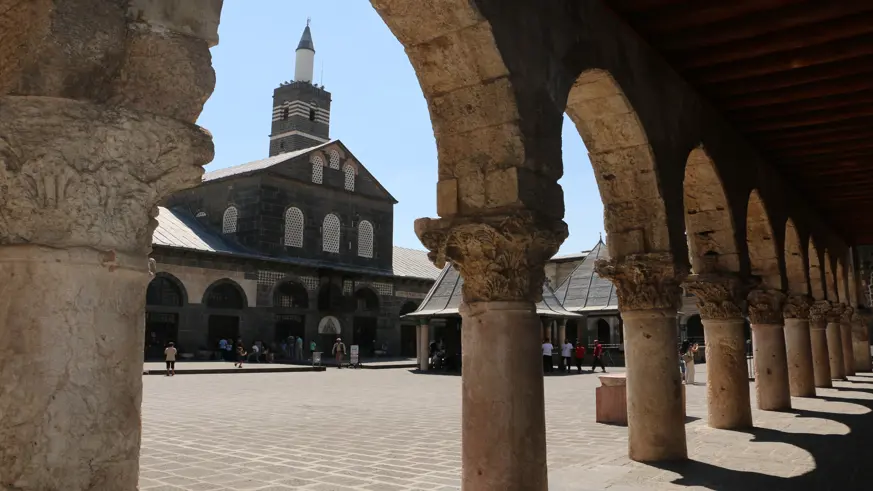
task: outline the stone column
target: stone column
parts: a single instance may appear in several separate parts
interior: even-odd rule
[[[840,326],[842,314],[844,308],[844,304],[832,304],[830,309],[827,314],[827,324],[826,331],[831,377],[834,380],[844,380],[846,377],[842,345],[842,338]]]
[[[851,376],[855,375],[855,369],[854,350],[852,340],[852,330],[851,319],[854,312],[854,308],[845,304],[840,320],[840,329],[844,368],[846,376]]]
[[[826,300],[822,300],[814,302],[810,309],[810,331],[814,376],[815,386],[821,388],[828,388],[832,387],[828,344],[826,333],[827,319],[827,315],[830,310],[831,306],[830,302]]]
[[[463,355],[462,392],[462,489],[489,491],[544,491],[548,490],[541,342],[543,325],[536,313],[535,303],[542,298],[545,262],[555,253],[568,232],[563,221],[552,222],[520,213],[509,217],[458,218],[437,220],[421,219],[416,221],[416,232],[439,268],[449,259],[457,266],[463,279],[462,330]]]
[[[0,211],[0,353],[0,488],[20,490],[135,490],[138,483],[145,290],[150,279],[148,261],[157,203],[173,192],[197,184],[214,152],[210,135],[194,124],[215,83],[208,48],[215,44],[221,1],[179,2],[164,0],[95,3],[84,0],[50,0],[43,2],[15,2],[0,15]]]
[[[816,393],[810,330],[809,313],[811,302],[810,297],[803,295],[790,295],[783,308],[784,324],[790,395],[796,397],[814,397]]]
[[[416,351],[416,365],[420,368],[422,356],[421,341],[421,326],[417,324],[415,329],[416,335],[416,345],[415,343]]]
[[[752,427],[752,420],[743,313],[740,306],[748,289],[746,283],[737,276],[727,273],[709,273],[690,276],[685,284],[688,291],[696,296],[704,330],[707,367],[707,397],[709,426],[720,429],[740,429]]]
[[[786,348],[782,313],[785,294],[774,290],[759,289],[751,291],[748,297],[749,315],[752,330],[755,367],[755,380],[758,408],[764,410],[786,410],[791,408]]]
[[[567,319],[560,319],[558,322],[558,344],[562,347],[566,342],[566,329]]]
[[[624,324],[627,387],[629,458],[643,462],[687,459],[682,390],[679,368],[677,326],[676,314],[681,298],[680,284],[686,272],[678,270],[671,255],[665,253],[630,254],[621,259],[599,260],[595,268],[601,276],[609,279],[615,284]]]
[[[553,339],[552,335],[551,324],[551,319],[543,317],[541,318],[542,330],[542,341],[547,340],[551,341]]]
[[[868,324],[869,315],[865,312],[860,312],[858,308],[853,315],[852,320],[852,334],[855,368],[856,372],[869,372],[873,371],[873,360],[871,360],[871,355],[869,339]]]
[[[425,371],[429,370],[429,350],[430,338],[429,325],[427,320],[423,320],[419,328],[420,333],[419,336],[419,352],[421,353],[421,357],[419,361],[419,368],[421,371]]]

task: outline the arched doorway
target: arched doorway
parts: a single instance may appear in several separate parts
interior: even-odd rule
[[[181,283],[176,278],[164,273],[158,273],[148,285],[146,295],[146,322],[144,352],[144,359],[162,359],[165,345],[172,341],[178,343],[181,309],[186,302],[184,289]]]
[[[399,312],[400,320],[401,338],[400,355],[404,357],[416,357],[416,336],[417,322],[413,319],[403,319],[403,316],[416,310],[418,303],[413,301],[406,301],[401,307]]]
[[[318,326],[318,339],[316,351],[320,351],[329,355],[334,343],[336,339],[342,337],[342,324],[336,317],[328,315],[321,319]],[[347,347],[351,344],[346,341]]]
[[[380,305],[378,295],[368,288],[363,288],[356,291],[354,295],[356,305],[353,323],[352,343],[359,346],[361,354],[367,356],[375,356],[375,349],[382,344],[384,340],[377,339],[378,316]]]
[[[575,319],[568,319],[566,325],[565,331],[565,335],[566,339],[571,341],[574,345],[578,342],[582,342],[586,347],[588,342],[587,337],[579,330],[578,325],[578,321]]]
[[[302,284],[291,281],[286,281],[276,285],[273,301],[275,317],[274,336],[274,342],[279,346],[291,336],[298,338],[305,338],[305,329],[306,311],[309,306],[308,292]],[[285,354],[291,354],[287,350]],[[306,345],[305,341],[301,346]]]
[[[211,285],[204,294],[204,303],[208,313],[208,321],[207,344],[210,349],[216,349],[221,339],[236,341],[240,336],[240,317],[246,304],[246,299],[244,293],[239,285],[231,280],[220,280]]]
[[[704,342],[704,333],[702,321],[700,315],[695,314],[688,318],[686,322],[686,337],[689,342],[703,344]]]
[[[608,321],[602,318],[597,320],[596,326],[597,328],[597,336],[598,341],[602,344],[611,344],[611,327]]]

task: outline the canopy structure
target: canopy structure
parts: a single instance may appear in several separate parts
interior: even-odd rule
[[[441,272],[433,286],[417,310],[404,316],[413,318],[432,317],[459,317],[459,308],[462,302],[462,290],[463,280],[458,271],[449,265],[447,265]],[[536,312],[538,316],[556,318],[575,318],[580,316],[564,309],[549,286],[544,282],[543,287],[543,299],[536,304]]]
[[[583,314],[599,313],[606,314],[618,314],[618,301],[613,282],[599,276],[594,269],[597,259],[610,259],[607,248],[601,239],[561,285],[556,289],[555,297],[567,311]]]

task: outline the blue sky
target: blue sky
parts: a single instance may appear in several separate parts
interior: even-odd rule
[[[311,27],[316,50],[315,80],[332,93],[331,137],[340,139],[370,171],[396,197],[394,236],[395,245],[422,249],[413,229],[413,221],[418,217],[436,217],[437,154],[427,107],[414,72],[400,44],[366,0],[257,0],[225,0],[219,32],[220,44],[211,50],[218,83],[198,122],[213,133],[217,157],[206,169],[213,170],[267,157],[273,89],[281,82],[293,79],[295,50],[307,18],[312,17]],[[570,235],[560,253],[570,253],[588,249],[595,244],[603,227],[602,205],[585,148],[572,123],[565,118],[563,143],[565,174],[562,180]]]

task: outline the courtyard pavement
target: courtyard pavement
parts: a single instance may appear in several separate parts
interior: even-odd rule
[[[251,373],[239,376],[215,375],[144,377],[143,430],[140,489],[147,491],[288,490],[342,491],[349,490],[454,490],[460,488],[460,376],[418,374],[402,369],[368,371],[331,369],[323,373]],[[705,385],[687,388],[689,421],[686,425],[690,462],[648,465],[627,460],[627,428],[594,423],[594,388],[599,385],[596,375],[547,376],[545,384],[550,491],[639,490],[869,490],[873,475],[873,374],[863,374],[820,391],[818,399],[793,399],[794,411],[781,413],[753,411],[756,428],[743,432],[715,430],[706,426]],[[700,379],[706,370],[698,366]]]

